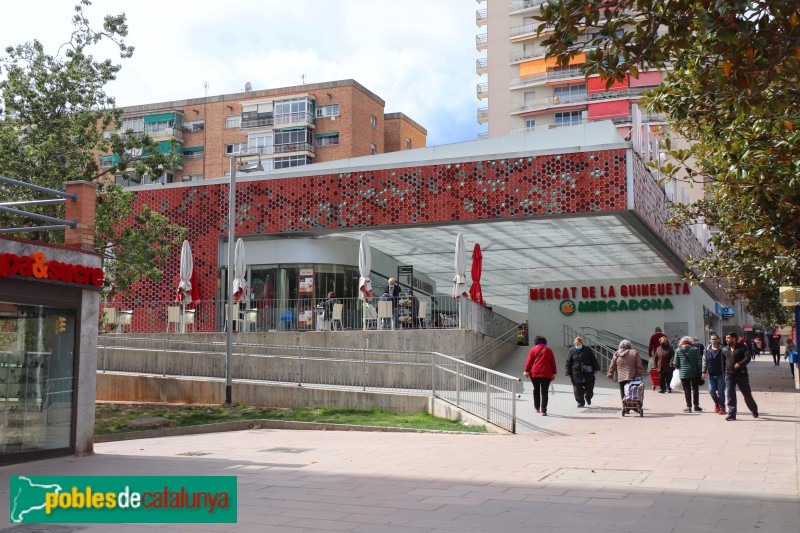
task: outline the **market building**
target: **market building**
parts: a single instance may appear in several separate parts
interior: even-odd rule
[[[394,275],[398,266],[412,266],[422,294],[441,301],[451,298],[455,235],[462,233],[468,249],[478,242],[483,250],[483,298],[494,311],[520,322],[528,320],[532,334],[545,334],[557,342],[564,337],[565,327],[603,329],[634,339],[646,339],[656,325],[701,338],[709,331],[736,327],[736,319],[723,318],[719,309],[728,307],[725,294],[715,286],[688,283],[683,279],[686,256],[705,253],[691,228],[665,229],[669,199],[633,145],[622,138],[613,122],[596,122],[546,131],[319,164],[306,168],[272,172],[268,177],[241,177],[236,188],[236,236],[245,239],[251,288],[271,276],[274,292],[281,277],[285,292],[296,290],[293,271],[342,272],[330,277],[338,297],[357,297],[358,239],[367,233],[374,253],[383,257],[373,271],[378,295],[386,277]],[[226,301],[227,203],[228,179],[220,178],[199,183],[136,187],[137,204],[156,207],[174,222],[188,228],[193,250],[201,303]],[[118,304],[134,310],[133,331],[162,331],[173,291],[166,283],[141,283],[134,299]],[[203,305],[194,325],[200,331],[219,330],[219,309]],[[178,250],[164,278],[171,281],[178,274]],[[320,277],[314,277],[314,284],[327,283]],[[429,316],[429,324],[436,326],[436,316]]]

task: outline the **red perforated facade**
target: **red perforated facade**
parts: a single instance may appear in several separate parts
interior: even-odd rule
[[[494,220],[619,211],[627,209],[626,173],[626,153],[624,149],[416,166],[243,182],[237,184],[236,235],[262,235],[433,224],[461,221]],[[137,205],[145,204],[167,216],[175,223],[188,228],[202,300],[215,298],[218,284],[218,261],[221,236],[227,235],[227,206],[228,184],[201,185],[147,190],[137,192]],[[179,273],[179,251],[177,247],[160,283],[142,282],[135,292],[137,300],[151,302],[169,300],[174,290],[171,280]],[[145,331],[162,329],[163,319],[146,318],[147,313],[138,313],[142,320],[151,320],[154,325],[137,322],[135,313],[134,330]]]

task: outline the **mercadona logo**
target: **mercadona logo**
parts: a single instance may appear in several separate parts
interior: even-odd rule
[[[10,523],[237,523],[237,478],[232,476],[55,476],[12,476],[10,480]]]

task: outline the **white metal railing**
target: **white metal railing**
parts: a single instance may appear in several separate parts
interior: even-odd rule
[[[480,51],[486,48],[488,41],[488,35],[487,33],[484,33],[476,35],[476,47],[478,51]]]
[[[318,331],[374,329],[458,329],[463,304],[448,297],[427,297],[419,295],[416,302],[403,295],[392,303],[391,316],[378,318],[378,303],[380,298],[376,297],[366,305],[359,298],[337,298],[335,303],[341,304],[341,318],[334,320],[333,309],[320,299],[260,299],[255,296],[249,301],[241,301],[236,308],[234,331],[260,332],[273,331]],[[181,304],[171,301],[148,301],[118,299],[104,305],[104,309],[115,309],[117,318],[123,312],[132,311],[124,328],[127,332],[148,333],[159,333],[177,329],[187,329],[193,332],[216,332],[225,330],[226,300],[202,301],[192,306],[191,322],[187,328],[175,328],[175,324],[169,321],[170,308],[175,309]],[[470,321],[469,325],[477,331],[485,334],[483,323]],[[120,332],[120,324],[116,322],[107,327],[109,332]]]
[[[513,38],[529,34],[535,34],[539,25],[530,23],[510,28],[509,33],[509,37]]]
[[[485,108],[479,108],[477,111],[477,120],[479,124],[482,124],[489,120],[489,114],[488,107],[483,107]]]
[[[274,145],[274,153],[286,153],[302,151],[309,152],[313,153],[315,149],[313,145],[309,143],[293,143],[295,144]]]
[[[540,123],[533,127],[519,128],[511,130],[512,135],[518,134],[522,134],[534,131],[542,131],[565,127],[589,124],[587,123],[609,120],[618,125],[631,124],[631,115],[624,116],[598,116],[585,119],[572,119],[556,122]]]
[[[476,60],[476,72],[479,74],[486,71],[488,67],[488,59],[486,58],[480,58]]]
[[[639,88],[627,89],[595,92],[591,93],[569,94],[557,96],[552,96],[528,101],[512,106],[512,112],[521,112],[545,109],[556,106],[571,104],[586,103],[607,100],[629,98],[636,98],[642,96],[645,89]]]
[[[476,10],[476,25],[481,26],[485,25],[487,21],[488,17],[486,8],[480,10]]]
[[[514,14],[518,13],[535,8],[539,7],[550,0],[511,0],[509,3],[509,14]]]
[[[517,78],[512,78],[510,82],[510,88],[515,89],[533,85],[538,83],[571,78],[585,78],[585,76],[581,71],[582,64],[578,64],[567,67],[558,67],[548,68],[546,72],[529,76]]]
[[[488,132],[482,132],[478,134],[477,133],[476,140],[485,140],[489,138],[489,136]]]
[[[482,82],[484,83],[477,84],[476,87],[476,93],[478,98],[480,99],[484,98],[488,96],[488,82]]]
[[[313,115],[308,112],[301,112],[297,113],[294,113],[282,115],[276,115],[274,119],[276,125],[280,124],[303,123],[312,123],[314,119]]]
[[[346,390],[421,393],[433,395],[491,423],[512,432],[516,431],[516,392],[519,379],[436,352],[422,352],[375,350],[366,345],[361,348],[343,348],[234,343],[232,357],[233,380],[240,381],[292,384]],[[101,335],[98,340],[98,372],[106,372],[213,379],[223,379],[225,375],[225,342],[112,335]]]
[[[562,324],[562,331],[565,346],[571,346],[576,337],[581,337],[584,343],[593,350],[597,358],[601,372],[606,373],[610,367],[615,351],[602,343],[592,335],[580,332],[566,324]]]
[[[520,379],[451,357],[433,351],[432,355],[432,394],[437,397],[513,433],[516,433],[516,389]]]

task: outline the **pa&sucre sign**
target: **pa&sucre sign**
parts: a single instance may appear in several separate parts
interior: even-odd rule
[[[538,301],[561,300],[559,307],[561,313],[568,316],[578,312],[603,312],[665,310],[674,309],[671,297],[690,294],[690,284],[685,282],[665,282],[666,283],[630,284],[593,286],[577,286],[534,288],[530,289],[530,300]]]
[[[53,260],[47,261],[44,253],[36,252],[28,256],[5,253],[0,254],[0,278],[6,278],[13,275],[95,287],[102,287],[104,279],[103,269],[61,262]]]

